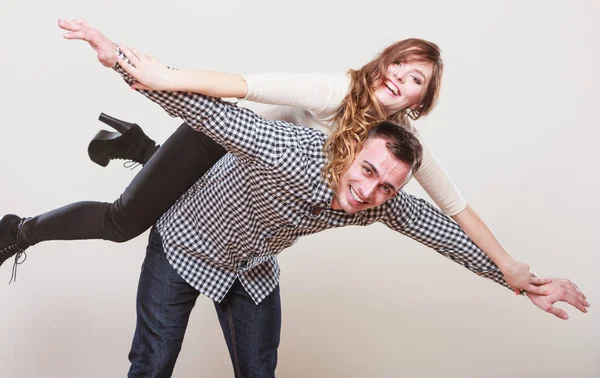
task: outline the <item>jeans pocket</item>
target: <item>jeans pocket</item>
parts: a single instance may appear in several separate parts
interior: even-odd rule
[[[157,229],[153,226],[149,235],[148,243],[150,247],[150,245],[159,247],[159,249],[162,249],[162,239],[160,234]]]
[[[143,261],[141,267],[141,271],[143,271],[145,266],[148,262],[148,259],[155,258],[158,250],[163,251],[162,243],[162,239],[159,233],[154,226],[152,227],[148,239],[148,243],[146,251],[146,256]]]

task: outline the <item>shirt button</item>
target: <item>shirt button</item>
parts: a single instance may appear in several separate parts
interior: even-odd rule
[[[244,253],[243,252],[242,257],[246,258],[248,256],[246,255],[248,254]]]

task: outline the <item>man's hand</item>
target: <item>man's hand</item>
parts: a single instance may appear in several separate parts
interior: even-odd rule
[[[97,57],[100,63],[107,67],[113,67],[117,62],[117,58],[116,49],[114,43],[106,37],[99,31],[90,27],[88,23],[83,19],[76,19],[69,21],[59,19],[58,24],[61,29],[68,31],[68,32],[64,34],[64,38],[69,39],[82,40],[88,42],[93,49],[97,52]]]
[[[553,306],[555,302],[565,302],[577,308],[582,312],[587,313],[587,308],[591,305],[586,301],[587,297],[576,284],[566,279],[552,278],[552,283],[540,286],[541,289],[551,292],[549,295],[540,295],[532,293],[528,293],[527,296],[534,305],[546,312],[553,314],[557,317],[566,320],[568,319],[568,314],[563,310]]]

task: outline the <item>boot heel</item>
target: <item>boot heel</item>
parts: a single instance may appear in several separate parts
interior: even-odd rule
[[[98,119],[102,122],[112,127],[120,133],[123,134],[130,129],[133,125],[133,124],[126,122],[110,116],[104,113],[101,113]]]
[[[88,155],[92,161],[101,166],[106,167],[111,160],[119,159],[128,160],[144,165],[158,148],[155,142],[144,133],[140,126],[134,123],[129,123],[110,116],[104,113],[100,113],[99,120],[117,130],[117,132],[113,132],[105,130],[101,130],[97,133],[89,144],[88,149]]]

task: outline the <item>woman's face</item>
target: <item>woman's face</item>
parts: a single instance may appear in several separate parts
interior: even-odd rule
[[[375,96],[381,106],[386,116],[388,116],[406,108],[418,106],[422,99],[426,91],[433,72],[433,64],[428,62],[414,61],[410,62],[400,62],[389,65],[385,76],[375,89]]]

